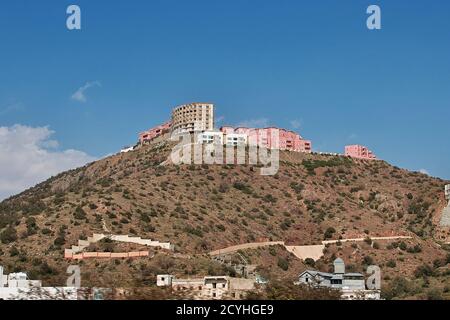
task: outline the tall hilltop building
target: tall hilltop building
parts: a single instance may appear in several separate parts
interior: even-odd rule
[[[311,141],[305,139],[297,133],[292,131],[274,127],[262,128],[245,128],[243,127],[235,128],[227,126],[216,130],[214,120],[214,104],[208,103],[191,103],[175,107],[172,111],[171,121],[165,123],[141,133],[138,138],[141,144],[152,141],[161,136],[168,134],[173,136],[185,134],[196,134],[196,141],[203,144],[216,143],[233,146],[242,145],[254,145],[263,146],[269,149],[276,149],[310,153],[312,149]]]
[[[214,105],[209,103],[192,103],[179,106],[173,109],[172,114],[172,134],[178,134],[199,132],[210,131],[214,130]]]

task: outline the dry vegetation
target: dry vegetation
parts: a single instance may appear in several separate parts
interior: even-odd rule
[[[95,233],[103,233],[105,225],[111,233],[132,235],[174,243],[178,257],[158,250],[152,259],[82,262],[87,281],[98,282],[100,278],[113,277],[120,286],[132,283],[153,284],[156,273],[172,273],[182,275],[222,274],[232,272],[211,261],[205,254],[209,251],[240,243],[273,240],[297,245],[318,243],[323,240],[366,236],[371,237],[395,234],[412,235],[414,240],[395,242],[340,244],[328,246],[324,258],[310,266],[327,271],[334,256],[342,256],[352,269],[362,271],[370,259],[382,267],[388,297],[434,297],[445,294],[449,290],[448,275],[449,258],[445,246],[440,246],[448,231],[437,228],[439,213],[444,204],[443,187],[448,182],[415,172],[409,172],[392,166],[382,161],[360,161],[341,157],[282,152],[279,172],[274,176],[260,176],[258,166],[206,165],[159,165],[167,159],[171,148],[167,143],[145,147],[133,152],[112,156],[81,168],[63,173],[21,194],[0,203],[0,262],[8,271],[29,270],[32,277],[41,278],[51,284],[64,284],[65,269],[70,262],[63,260],[63,250]],[[276,283],[280,280],[292,281],[306,266],[280,248],[250,251],[249,258],[260,264],[260,271]],[[122,251],[102,242],[94,249],[102,251]],[[131,279],[121,280],[115,274],[129,274]]]

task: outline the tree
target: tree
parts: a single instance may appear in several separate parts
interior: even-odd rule
[[[332,227],[328,227],[330,228],[327,228],[324,234],[324,238],[327,239],[329,239],[333,237],[333,234],[337,231]]]
[[[432,289],[427,292],[426,296],[428,300],[444,300],[443,295],[442,297],[442,292],[438,289]]]
[[[387,267],[391,268],[395,268],[396,266],[396,262],[393,260],[389,260],[386,264]]]
[[[289,267],[289,264],[287,260],[281,257],[278,258],[278,264],[277,262],[278,268],[279,266],[282,270],[287,271]]]
[[[86,218],[86,214],[84,210],[81,208],[83,207],[77,206],[75,210],[74,215],[75,219],[80,220],[84,220]]]
[[[433,275],[433,271],[432,267],[427,264],[424,264],[424,265],[417,267],[415,271],[414,272],[415,277],[418,278],[422,277],[431,276]]]
[[[315,261],[311,258],[306,258],[304,261],[305,264],[311,267],[314,267],[315,265]]]
[[[17,232],[15,228],[11,226],[10,226],[4,230],[0,235],[0,239],[3,244],[8,244],[17,240]]]

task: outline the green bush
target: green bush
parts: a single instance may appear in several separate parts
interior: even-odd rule
[[[373,265],[374,263],[374,261],[372,257],[370,256],[365,256],[363,259],[363,264],[366,265]]]
[[[289,262],[285,259],[281,257],[279,257],[278,260],[277,264],[282,270],[287,271],[289,268]]]
[[[433,275],[433,271],[432,267],[427,264],[424,264],[424,265],[417,267],[415,271],[414,272],[414,276],[417,278],[431,276]]]
[[[330,228],[327,228],[324,234],[324,238],[327,239],[331,239],[336,231],[333,227],[328,227]]]
[[[86,214],[84,210],[83,210],[81,206],[77,206],[74,213],[74,218],[78,220],[82,220],[86,219]]]
[[[396,262],[393,260],[389,260],[386,264],[387,267],[391,268],[395,268],[396,266]]]
[[[15,228],[11,226],[10,226],[4,230],[0,235],[0,239],[3,244],[8,244],[17,240],[17,232]]]
[[[315,265],[315,261],[311,258],[306,258],[304,261],[305,264],[311,267],[314,267]]]

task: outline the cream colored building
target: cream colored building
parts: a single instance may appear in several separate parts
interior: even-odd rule
[[[212,131],[214,128],[214,105],[209,103],[192,103],[179,106],[173,109],[172,114],[172,134],[175,135],[186,133],[190,133],[204,131]]]
[[[190,293],[194,299],[243,299],[249,291],[255,290],[255,279],[236,278],[225,276],[208,276],[203,278],[183,279],[178,279],[171,275],[157,275],[157,286],[162,287],[172,287],[173,290],[178,292],[182,291]]]

